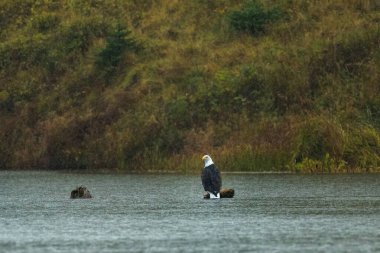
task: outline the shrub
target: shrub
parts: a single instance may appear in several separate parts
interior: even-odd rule
[[[28,19],[32,12],[33,1],[27,0],[2,0],[0,3],[0,25],[1,29],[0,34],[5,31],[8,26],[16,26],[20,27],[26,23]]]
[[[39,32],[43,32],[41,33],[47,32],[54,29],[58,26],[60,22],[60,18],[56,15],[47,13],[43,13],[31,19],[31,24],[32,28],[36,29]]]
[[[234,98],[237,103],[239,100],[242,108],[242,105],[247,106],[249,112],[253,113],[268,112],[273,111],[274,98],[269,86],[258,74],[256,69],[250,66],[251,67],[246,67],[242,70],[240,79],[238,84],[238,88]]]
[[[283,15],[279,8],[273,8],[269,10],[265,10],[262,4],[257,1],[254,0],[247,2],[247,3],[242,10],[232,12],[229,16],[230,22],[233,28],[237,29],[236,30],[248,32],[254,35],[257,35],[265,32],[265,26],[270,23],[279,20]]]
[[[330,43],[323,51],[321,54],[317,54],[315,57],[311,58],[309,70],[310,74],[310,80],[314,80],[312,84],[314,88],[319,88],[320,84],[317,79],[325,79],[324,76],[331,74],[339,76],[342,79],[351,79],[361,75],[366,74],[364,67],[366,63],[372,60],[376,51],[379,47],[380,33],[377,29],[361,29],[359,30],[354,30],[347,34],[343,34],[341,38],[338,37],[338,41]]]
[[[373,168],[378,168],[380,165],[380,136],[377,130],[369,126],[357,129],[351,130],[349,134],[347,144],[343,155],[344,159],[350,167],[357,168],[366,168],[367,170]]]
[[[0,91],[0,107],[1,105],[1,104],[5,104],[8,100],[9,96],[9,93],[6,91]]]
[[[77,20],[64,27],[62,33],[62,45],[66,53],[69,53],[78,51],[83,54],[85,54],[93,42],[94,38],[103,37],[106,32],[107,28],[105,23],[101,20],[94,17],[95,18],[85,18]]]
[[[335,122],[334,120],[328,119],[324,117],[319,116],[317,117],[312,117],[303,123],[300,129],[298,139],[298,145],[295,150],[294,159],[296,163],[300,163],[307,159],[322,161],[328,155],[338,159],[342,156],[344,149],[345,141],[345,137],[344,132],[339,123]]]
[[[185,97],[181,97],[179,98],[178,98],[174,101],[170,102],[166,107],[166,111],[169,122],[173,125],[178,128],[187,128],[191,126],[191,113],[189,110],[189,104]]]
[[[123,58],[125,51],[138,51],[139,47],[135,39],[130,36],[131,32],[125,27],[121,25],[117,25],[114,31],[110,34],[106,40],[106,45],[104,49],[99,53],[97,60],[97,65],[105,71],[107,77],[111,75],[116,69],[119,64]]]

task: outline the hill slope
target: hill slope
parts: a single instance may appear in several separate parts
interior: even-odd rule
[[[376,1],[218,1],[196,0],[192,1],[170,0],[125,1],[119,0],[98,1],[42,0],[5,0],[0,3],[0,155],[0,168],[98,169],[103,168],[126,170],[197,170],[201,165],[200,156],[210,152],[223,170],[285,170],[309,172],[358,170],[375,172],[380,165],[380,7]]]

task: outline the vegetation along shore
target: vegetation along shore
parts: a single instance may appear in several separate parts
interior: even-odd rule
[[[200,171],[202,164],[201,157],[206,153],[212,154],[222,171],[282,171],[310,173],[335,172],[380,172],[380,2],[375,0],[295,1],[267,0],[191,0],[110,0],[100,1],[46,0],[1,0],[0,8],[0,169],[82,169],[99,170],[116,168],[120,171]]]

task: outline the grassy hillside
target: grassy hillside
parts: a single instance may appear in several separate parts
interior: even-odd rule
[[[196,171],[203,167],[199,157],[209,152],[222,170],[328,172],[355,171],[378,171],[380,166],[380,4],[374,0],[268,1],[210,0],[108,0],[104,1],[48,0],[1,0],[0,8],[0,168],[15,169],[21,168],[72,169],[165,170]]]

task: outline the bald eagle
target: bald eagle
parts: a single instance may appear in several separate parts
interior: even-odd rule
[[[204,190],[210,193],[210,198],[220,198],[220,191],[222,182],[220,173],[218,169],[213,162],[210,156],[205,154],[202,158],[203,162],[204,161],[205,165],[202,171],[201,177]]]

